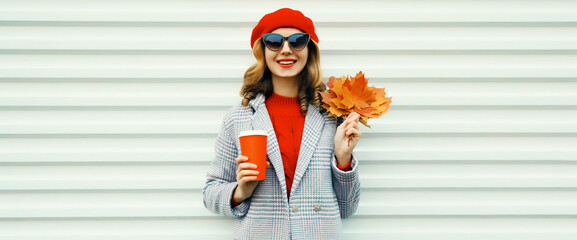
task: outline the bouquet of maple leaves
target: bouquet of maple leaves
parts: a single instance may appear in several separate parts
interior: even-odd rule
[[[359,122],[370,128],[367,121],[370,118],[377,118],[386,113],[391,102],[391,97],[386,98],[384,88],[377,88],[373,86],[367,86],[368,80],[361,71],[354,77],[350,77],[345,76],[338,78],[331,76],[327,84],[328,90],[321,93],[323,103],[322,106],[328,110],[330,116],[341,117],[345,118],[353,112],[357,112],[360,116]]]

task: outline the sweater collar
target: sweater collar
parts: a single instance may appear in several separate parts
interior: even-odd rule
[[[258,111],[259,108],[262,107],[266,108],[265,101],[266,101],[266,97],[262,93],[258,93],[256,97],[253,99],[249,101],[249,105],[254,111]],[[308,111],[313,111],[320,112],[319,107],[312,105],[314,104],[309,104],[308,109]]]

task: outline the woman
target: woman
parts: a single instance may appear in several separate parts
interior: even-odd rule
[[[235,239],[342,239],[341,218],[350,217],[356,210],[359,202],[360,188],[357,159],[352,153],[362,134],[358,128],[359,114],[353,113],[337,127],[337,119],[328,116],[325,110],[320,107],[321,101],[320,92],[326,90],[321,78],[319,50],[317,44],[319,40],[315,32],[313,22],[299,11],[283,8],[264,16],[252,31],[251,44],[257,62],[246,71],[241,91],[242,103],[232,108],[224,118],[221,130],[216,141],[216,157],[207,176],[207,182],[203,192],[205,206],[214,213],[235,217]],[[267,151],[268,165],[265,181],[256,181],[256,165],[247,162],[247,158],[240,155],[239,132],[255,129],[268,131]]]

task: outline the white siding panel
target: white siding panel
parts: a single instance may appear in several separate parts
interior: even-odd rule
[[[360,26],[358,27],[335,27],[319,28],[316,33],[322,37],[321,45],[323,53],[332,53],[364,50],[368,51],[439,50],[502,51],[550,51],[554,50],[573,51],[577,49],[577,34],[574,29],[563,27],[525,27],[521,28],[507,27],[492,28],[440,27],[424,27],[398,28],[368,27]],[[109,50],[127,52],[136,50],[175,51],[205,51],[212,48],[211,52],[240,51],[250,56],[251,52],[248,48],[247,34],[252,31],[252,27],[221,27],[217,28],[189,27],[132,27],[122,26],[114,27],[108,26],[88,27],[20,26],[2,26],[0,30],[3,34],[3,45],[7,51],[39,50],[54,51],[73,50],[85,52],[96,50],[100,52]],[[227,37],[222,39],[222,33],[227,33]]]
[[[577,86],[577,0],[510,0],[318,1],[247,1],[115,0],[99,1],[77,0],[0,0],[0,239],[18,240],[203,239],[231,239],[232,219],[218,216],[203,208],[201,191],[213,154],[215,138],[227,109],[237,102],[243,73],[254,62],[249,44],[250,32],[261,16],[284,6],[299,9],[314,20],[320,40],[324,79],[364,71],[372,84],[385,89],[394,100],[387,114],[369,122],[373,128],[362,128],[364,135],[357,148],[362,189],[359,210],[343,224],[346,239],[416,239],[577,240]]]
[[[161,78],[165,77],[172,78],[178,77],[183,78],[233,78],[243,74],[247,67],[254,61],[254,57],[244,54],[240,56],[232,55],[143,55],[62,55],[58,54],[48,55],[25,54],[20,55],[5,55],[0,58],[0,68],[4,73],[4,78],[87,78],[91,77],[102,78]],[[351,74],[362,70],[372,74],[366,77],[389,78],[546,78],[567,78],[576,79],[577,73],[575,66],[577,56],[573,55],[465,55],[440,55],[389,54],[385,55],[365,55],[361,56],[339,55],[329,55],[322,57],[325,75],[336,75]],[[224,69],[230,69],[230,73],[216,74]]]

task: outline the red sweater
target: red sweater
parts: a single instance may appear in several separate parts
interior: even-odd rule
[[[287,190],[287,195],[290,194],[297,163],[305,121],[305,117],[301,112],[300,105],[297,97],[286,97],[273,93],[265,102],[273,126],[275,131],[281,154],[286,182]]]
[[[298,157],[300,149],[305,120],[305,116],[301,112],[300,104],[297,97],[286,97],[274,93],[266,99],[265,103],[274,128],[282,157],[287,189],[287,196],[290,196],[291,189],[297,164]],[[337,165],[341,170],[348,171],[352,170],[350,167],[350,163],[346,166],[343,167],[339,166],[337,161]]]
[[[287,196],[291,197],[290,194],[297,163],[305,121],[305,116],[301,113],[300,104],[297,97],[286,97],[273,93],[265,102],[271,121],[275,131],[281,154],[286,182],[287,190]],[[350,163],[342,168],[337,161],[337,166],[344,171],[351,171]],[[234,206],[239,204],[233,200],[233,201]]]

